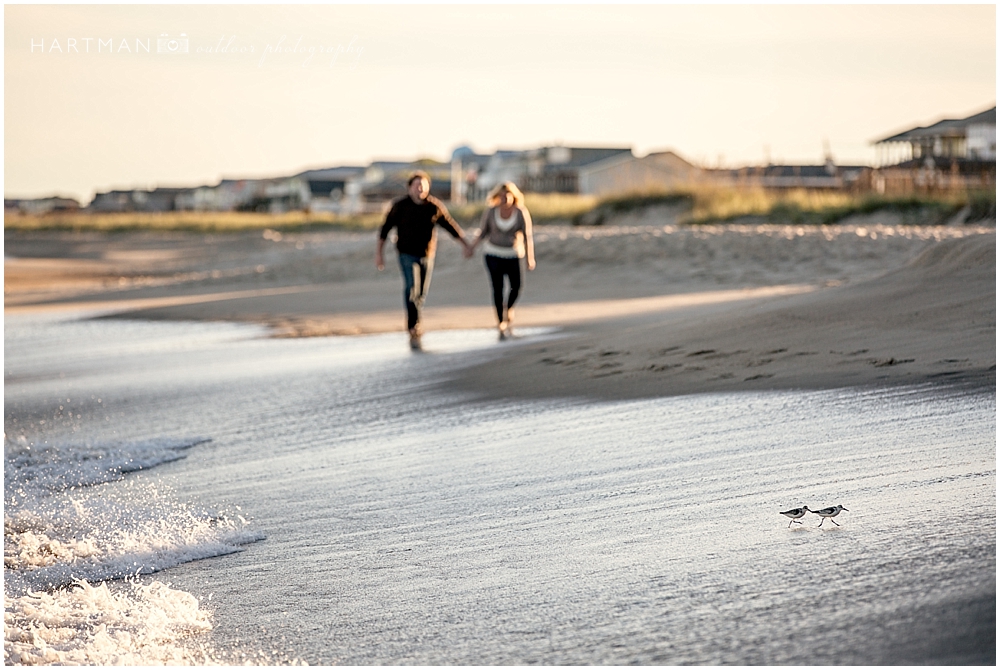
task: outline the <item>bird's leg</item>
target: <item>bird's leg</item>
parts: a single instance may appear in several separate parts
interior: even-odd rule
[[[823,521],[824,523],[826,517],[821,517],[821,522],[818,527],[820,527],[823,525]]]
[[[839,528],[839,524],[836,522],[831,518],[831,522],[838,526]]]

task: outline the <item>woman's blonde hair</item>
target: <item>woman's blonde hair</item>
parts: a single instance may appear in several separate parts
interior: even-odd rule
[[[491,207],[499,205],[499,195],[504,191],[510,192],[513,196],[515,206],[524,206],[524,195],[513,182],[507,181],[499,184],[492,189],[487,197],[487,205]]]

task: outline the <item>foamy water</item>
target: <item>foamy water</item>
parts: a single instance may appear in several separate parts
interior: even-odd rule
[[[177,500],[164,484],[125,478],[127,474],[146,470],[183,458],[184,452],[208,440],[201,438],[166,438],[93,444],[81,440],[32,443],[24,434],[5,442],[5,662],[21,664],[205,664],[214,661],[209,651],[185,641],[211,629],[209,614],[200,608],[197,598],[157,580],[140,582],[138,576],[158,572],[189,561],[238,551],[241,545],[264,538],[238,515],[212,515]]]
[[[483,403],[445,393],[437,384],[451,371],[500,350],[488,330],[428,334],[426,355],[410,355],[401,335],[269,341],[256,328],[216,325],[18,319],[5,323],[5,661],[12,663],[179,664],[307,662],[313,664],[772,664],[991,663],[995,656],[995,393],[974,389],[946,388],[714,395],[600,404],[573,401]],[[811,515],[791,527],[778,511],[805,503],[814,509],[841,503],[840,527]]]

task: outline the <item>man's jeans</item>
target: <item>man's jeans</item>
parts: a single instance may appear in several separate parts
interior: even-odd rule
[[[416,256],[403,253],[399,253],[399,260],[404,282],[404,302],[407,313],[407,324],[408,330],[414,330],[420,322],[420,313],[430,285],[431,274],[433,266],[433,258]]]

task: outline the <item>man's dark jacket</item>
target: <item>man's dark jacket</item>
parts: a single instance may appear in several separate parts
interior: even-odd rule
[[[448,212],[441,201],[430,195],[423,201],[418,203],[408,195],[395,201],[387,215],[379,235],[382,240],[387,239],[389,232],[394,226],[397,230],[397,248],[400,253],[421,257],[428,256],[433,257],[436,246],[436,225],[440,225],[458,240],[465,234]]]

